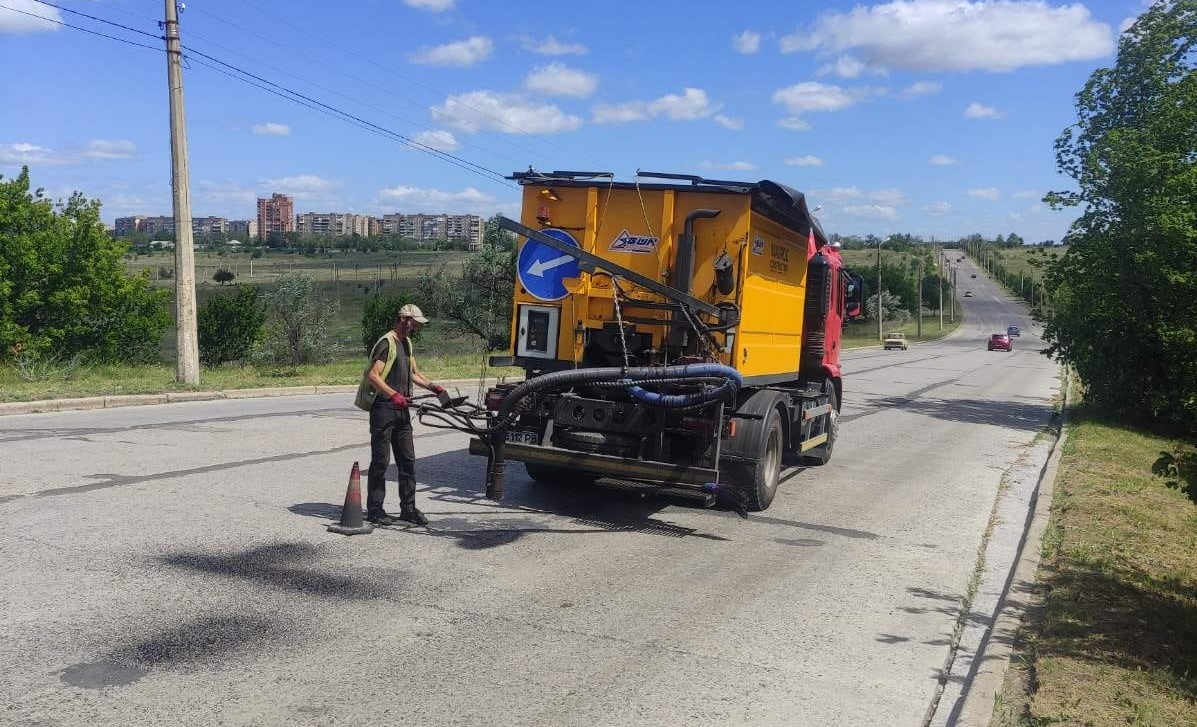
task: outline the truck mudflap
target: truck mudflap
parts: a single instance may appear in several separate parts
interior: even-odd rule
[[[610,455],[577,451],[532,444],[507,442],[503,446],[503,459],[513,460],[565,469],[600,476],[667,483],[671,485],[701,490],[719,480],[718,470],[694,466],[684,466],[673,463],[640,460]],[[473,437],[469,444],[469,453],[475,455],[487,456],[491,453],[486,442]]]

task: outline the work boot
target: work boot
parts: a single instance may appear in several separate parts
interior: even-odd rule
[[[406,521],[419,526],[427,526],[429,521],[423,513],[414,507],[410,509],[402,511],[398,518],[401,520]]]
[[[384,526],[388,526],[394,524],[394,519],[384,511],[376,511],[367,514],[367,520],[373,523]]]

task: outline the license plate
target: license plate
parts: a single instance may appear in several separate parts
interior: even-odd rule
[[[536,431],[516,430],[509,430],[505,432],[505,438],[507,442],[539,445],[539,437]]]

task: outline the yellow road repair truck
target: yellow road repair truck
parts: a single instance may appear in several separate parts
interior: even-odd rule
[[[522,367],[525,381],[494,387],[485,398],[489,426],[471,441],[471,452],[488,457],[488,496],[501,498],[505,460],[521,460],[535,481],[580,482],[605,477],[691,490],[744,511],[766,509],[774,498],[784,465],[824,464],[832,457],[843,394],[839,357],[843,322],[861,314],[861,278],[845,270],[837,246],[830,243],[799,191],[773,181],[741,182],[642,172],[632,182],[617,182],[610,173],[526,171],[512,175],[524,190],[520,223],[504,218],[499,223],[519,236],[510,355],[492,357],[492,364]]]

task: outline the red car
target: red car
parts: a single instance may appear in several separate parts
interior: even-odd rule
[[[993,333],[989,339],[987,347],[988,351],[1000,350],[1008,352],[1012,352],[1012,345],[1010,337],[1007,333]]]

